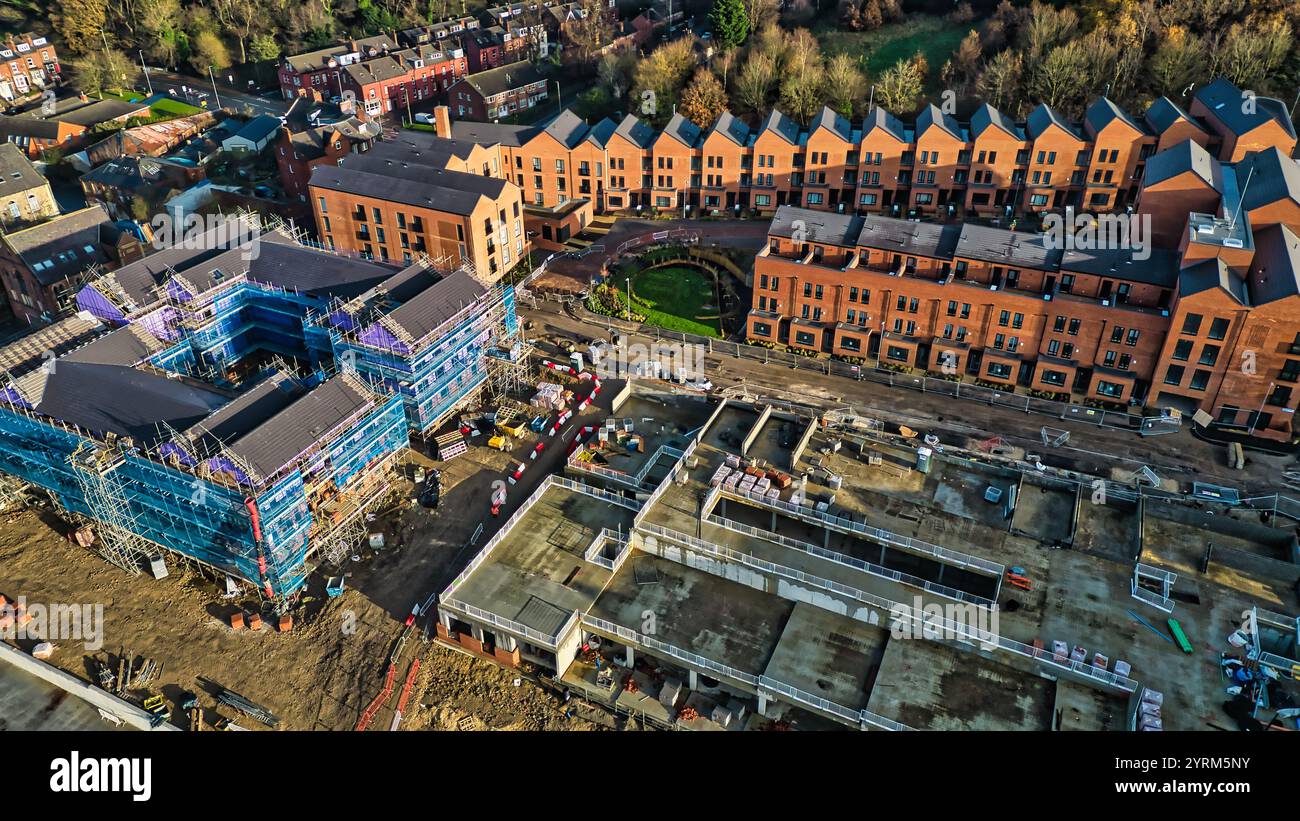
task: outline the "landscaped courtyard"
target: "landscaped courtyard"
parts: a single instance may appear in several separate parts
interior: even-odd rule
[[[721,333],[715,281],[710,274],[694,267],[671,265],[658,268],[646,268],[629,273],[614,272],[604,287],[592,295],[597,305],[603,303],[608,311],[616,299],[619,311],[627,305],[627,286],[630,277],[632,297],[632,313],[644,318],[646,323],[670,330],[703,336],[720,337]]]

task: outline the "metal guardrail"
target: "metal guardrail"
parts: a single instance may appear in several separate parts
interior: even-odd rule
[[[716,674],[756,687],[758,683],[758,677],[650,637],[600,618],[587,614],[581,614],[580,621],[584,627],[613,635],[624,641],[658,652]]]
[[[759,494],[727,489],[719,487],[720,494],[737,500],[752,502],[768,508],[793,515],[806,521],[863,536],[880,543],[941,559],[950,564],[1001,578],[1006,566],[985,559],[945,548],[913,537],[908,537],[831,514],[780,500],[770,500]]]
[[[791,549],[880,578],[915,587],[946,598],[987,607],[991,607],[997,603],[992,600],[946,586],[820,547],[715,515],[711,514],[705,518],[710,523],[744,535],[772,542]]]
[[[1055,668],[1072,672],[1096,683],[1130,693],[1136,690],[1137,682],[1085,663],[1067,659],[1059,660],[1050,652],[1004,637],[985,634],[966,625],[932,614],[922,613],[902,616],[910,619],[916,627],[924,631],[928,629],[955,636],[955,640],[990,645],[995,649],[1007,651]],[[702,541],[691,536],[654,524],[642,524],[642,530],[712,556],[761,570],[847,597],[892,614],[912,614],[911,606],[868,593],[831,580]],[[643,551],[671,560],[662,546],[647,541],[642,544]]]

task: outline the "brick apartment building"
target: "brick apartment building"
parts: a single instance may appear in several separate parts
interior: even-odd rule
[[[1297,147],[1294,126],[1273,100],[1255,99],[1255,115],[1229,116],[1220,97],[1231,97],[1232,84],[1220,79],[1198,91],[1191,113],[1167,99],[1157,100],[1139,121],[1103,97],[1090,106],[1082,123],[1071,122],[1046,105],[1040,105],[1022,122],[1014,122],[986,104],[964,123],[931,105],[913,123],[907,123],[877,107],[862,121],[854,123],[826,108],[805,128],[777,110],[753,127],[726,113],[708,128],[699,129],[675,116],[660,133],[632,115],[584,126],[593,134],[612,132],[599,160],[604,173],[588,181],[598,198],[595,210],[630,212],[687,208],[732,213],[747,209],[768,215],[784,204],[836,212],[910,217],[969,214],[986,217],[1057,210],[1069,205],[1083,211],[1123,211],[1135,205],[1147,163],[1157,152],[1191,139],[1213,156],[1232,158],[1248,146],[1275,147],[1290,157]],[[497,142],[505,166],[554,168],[563,160],[567,187],[535,187],[529,179],[521,188],[529,205],[558,206],[573,198],[582,158],[595,168],[588,141],[578,140],[570,150],[547,138],[543,127],[496,130],[457,121],[452,130]],[[1220,118],[1192,113],[1204,106],[1219,106]],[[466,108],[463,115],[452,100],[456,118],[486,118]],[[1250,98],[1237,91],[1238,109]]]
[[[527,110],[548,99],[548,80],[529,61],[520,61],[463,77],[451,86],[448,92],[449,105],[457,118],[484,121],[502,118]]]
[[[522,202],[517,187],[501,177],[496,154],[479,146],[413,132],[400,140],[377,142],[369,152],[347,157],[339,166],[319,165],[313,169],[309,188],[319,237],[326,246],[378,259],[410,261],[424,253],[438,268],[470,264],[483,281],[495,280],[519,262],[527,249]]]
[[[753,302],[745,333],[752,340],[967,380],[1038,395],[1110,406],[1141,405],[1191,416],[1232,431],[1289,441],[1300,389],[1300,165],[1275,145],[1231,163],[1216,159],[1191,137],[1151,157],[1139,195],[1138,214],[1151,215],[1158,245],[1146,255],[1127,250],[1084,251],[1060,248],[1042,235],[960,223],[925,223],[873,215],[833,214],[788,206],[778,209],[755,265]]]
[[[16,146],[0,143],[0,230],[12,230],[23,225],[42,221],[59,213],[59,207],[54,197],[49,181],[39,173],[27,157]]]
[[[19,35],[8,34],[0,45],[0,98],[7,104],[27,97],[57,83],[61,71],[56,49],[46,38],[27,33]]]
[[[275,153],[281,182],[287,196],[305,203],[312,169],[319,165],[339,165],[349,154],[365,153],[382,134],[377,124],[352,117],[339,122],[313,127],[295,132],[286,127],[281,127]]]

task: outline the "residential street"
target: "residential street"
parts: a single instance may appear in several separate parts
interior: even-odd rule
[[[213,86],[210,79],[170,72],[163,68],[149,65],[149,77],[154,94],[167,94],[174,89],[177,100],[198,104],[197,92],[206,93],[211,101],[213,93]],[[271,98],[229,90],[226,86],[219,83],[217,89],[222,107],[237,108],[247,105],[259,114],[282,115],[288,110],[288,102],[278,98]],[[210,102],[210,108],[217,108],[215,102]],[[189,88],[189,96],[184,92],[184,88]]]
[[[901,423],[938,436],[946,443],[963,446],[966,439],[982,440],[997,436],[1009,443],[1043,455],[1043,462],[1123,481],[1145,464],[1162,476],[1186,483],[1197,481],[1236,487],[1246,496],[1285,491],[1277,479],[1294,458],[1249,452],[1245,471],[1237,472],[1227,467],[1225,447],[1196,439],[1186,428],[1174,434],[1144,437],[1132,432],[1035,414],[915,390],[822,374],[818,371],[716,355],[706,355],[706,373],[718,390],[743,386],[755,394],[791,402],[829,407],[850,405],[862,413],[887,422]],[[521,303],[521,313],[535,322],[533,338],[550,334],[593,337],[607,336],[604,322],[583,322],[564,313],[559,303],[539,301],[535,310]],[[1057,448],[1044,447],[1040,432],[1044,426],[1072,433],[1067,445]],[[653,343],[653,338],[632,333],[628,342]]]

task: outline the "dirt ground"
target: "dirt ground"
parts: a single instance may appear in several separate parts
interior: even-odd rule
[[[404,479],[397,484],[397,507],[371,527],[385,532],[387,546],[377,553],[364,548],[358,561],[345,560],[346,590],[339,598],[325,597],[324,572],[313,575],[289,633],[278,632],[268,611],[261,631],[231,631],[228,618],[239,609],[249,615],[260,608],[256,597],[226,601],[221,580],[168,556],[170,577],[157,581],[147,574],[133,577],[65,538],[67,526],[47,511],[24,511],[0,520],[0,592],[12,599],[23,596],[31,603],[103,605],[103,647],[92,654],[78,641],[60,641],[50,663],[88,680],[94,680],[93,654],[117,669],[119,655],[151,658],[162,664],[162,675],[146,687],[172,701],[173,724],[189,726],[177,705],[183,691],[197,692],[209,725],[224,716],[249,729],[264,729],[255,721],[215,702],[222,686],[266,707],[279,717],[281,729],[353,729],[366,706],[382,689],[388,656],[412,607],[443,586],[475,552],[467,542],[478,523],[486,521],[480,546],[498,521],[486,516],[491,485],[518,457],[474,445],[466,455],[442,465],[442,504],[433,512],[410,503],[414,485]],[[423,629],[414,630],[399,661],[393,694],[370,727],[387,730],[412,659],[423,658],[402,726],[421,729],[589,729],[598,725],[566,714],[582,715],[526,679],[512,687],[518,674],[428,641]],[[551,467],[536,465],[512,490],[502,521]],[[37,641],[28,637],[15,642],[28,651]],[[410,461],[435,464],[412,452]],[[141,700],[147,693],[135,690],[127,695]]]

